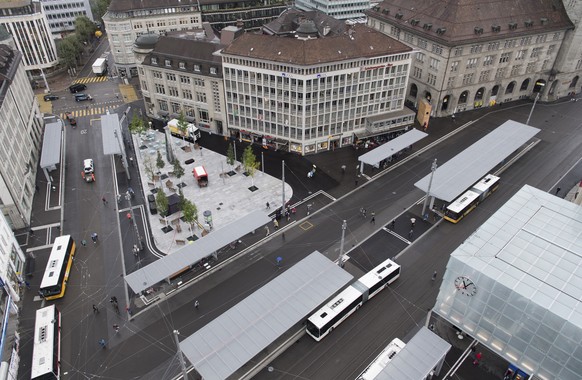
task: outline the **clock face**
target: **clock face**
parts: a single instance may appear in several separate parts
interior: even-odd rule
[[[458,291],[462,294],[466,296],[474,296],[477,292],[477,288],[475,284],[474,284],[472,280],[465,276],[460,276],[455,279],[455,286]]]

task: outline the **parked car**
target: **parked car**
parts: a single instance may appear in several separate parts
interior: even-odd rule
[[[153,202],[148,202],[149,204],[150,213],[153,215],[157,214],[157,206],[155,201]]]
[[[48,95],[44,95],[44,101],[48,101],[57,100],[60,98],[58,96],[50,94],[46,94]]]
[[[90,95],[82,93],[80,94],[75,94],[75,99],[77,102],[90,100],[92,99]]]
[[[86,89],[88,87],[84,84],[78,83],[70,86],[69,89],[71,93],[77,93]]]

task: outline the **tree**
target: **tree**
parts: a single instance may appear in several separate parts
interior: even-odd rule
[[[229,144],[227,150],[227,154],[226,161],[227,163],[231,168],[232,171],[232,166],[234,165],[235,161],[233,146],[232,144]],[[233,143],[234,145],[234,142]]]
[[[128,126],[130,133],[138,136],[138,146],[141,146],[141,133],[145,132],[147,129],[145,121],[141,118],[134,114],[132,119]]]
[[[178,159],[174,159],[173,164],[173,170],[174,174],[178,180],[185,174],[184,168],[181,165]],[[180,193],[182,193],[182,188],[180,188]]]
[[[183,138],[183,142],[185,143],[185,138],[187,134],[188,128],[188,123],[185,118],[184,112],[180,110],[180,114],[179,114],[177,126],[181,133]]]
[[[156,196],[156,203],[159,213],[165,218],[167,217],[168,207],[169,209],[169,204],[168,199],[162,188],[161,187],[157,189]]]
[[[144,170],[150,180],[153,180],[154,174],[154,166],[151,157],[150,157],[146,155],[143,159],[143,164]]]
[[[251,176],[252,182],[253,187],[254,185],[254,176],[260,164],[257,160],[254,154],[251,146],[250,145],[245,148],[243,155],[243,166],[247,174]]]
[[[190,233],[192,233],[193,225],[198,219],[198,211],[196,205],[188,199],[184,198],[182,202],[181,208],[182,212],[182,219],[189,225]]]
[[[71,68],[76,67],[78,58],[83,50],[82,44],[79,42],[78,38],[75,34],[71,34],[64,38],[58,43],[57,47],[58,55],[61,61],[67,68]]]
[[[156,166],[161,172],[161,169],[163,169],[165,165],[165,163],[161,154],[159,150],[157,152]]]
[[[86,43],[90,41],[96,30],[96,26],[90,19],[85,16],[78,16],[75,20],[75,29],[76,33],[79,37],[79,39],[82,43]]]
[[[93,15],[96,21],[99,20],[102,24],[102,18],[110,4],[111,0],[96,0],[92,2],[91,1],[92,7]]]

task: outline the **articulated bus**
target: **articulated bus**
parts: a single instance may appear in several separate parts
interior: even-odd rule
[[[446,208],[444,219],[445,219],[453,223],[457,223],[480,203],[498,188],[499,184],[500,178],[491,174],[489,174],[484,177],[471,188],[456,199]]]
[[[355,380],[373,380],[377,377],[393,358],[399,352],[407,345],[401,340],[396,337],[367,367]]]
[[[306,332],[313,338],[318,341],[322,339],[368,300],[377,294],[388,285],[395,281],[400,276],[401,266],[390,260],[386,260],[341,292],[310,317],[308,319],[306,323]]]
[[[76,248],[74,241],[69,234],[55,238],[47,266],[40,287],[40,294],[47,300],[51,300],[64,297],[68,280]]]
[[[33,355],[31,369],[31,380],[42,379],[42,380],[51,379],[60,379],[60,368],[61,336],[60,332],[61,324],[61,314],[54,304],[36,311],[35,329],[34,336]]]

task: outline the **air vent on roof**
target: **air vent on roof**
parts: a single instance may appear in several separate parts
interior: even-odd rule
[[[436,31],[437,34],[441,35],[445,34],[446,30],[446,28],[438,28]]]
[[[423,25],[423,29],[428,30],[430,30],[432,28],[432,24],[430,23],[426,23]]]
[[[482,34],[483,32],[483,28],[481,27],[475,27],[474,29],[474,33],[477,34]]]
[[[514,30],[517,29],[517,22],[510,22],[508,25],[510,30]]]
[[[382,14],[388,15],[390,12],[388,9],[382,9]]]
[[[533,21],[531,20],[526,20],[524,23],[525,27],[532,27],[533,25]]]
[[[499,32],[501,29],[502,28],[498,25],[492,25],[491,28],[493,32]]]
[[[374,5],[373,10],[377,12],[380,11],[380,7],[379,6],[375,6]]]
[[[419,20],[417,19],[411,19],[410,24],[414,26],[418,25],[419,24]]]
[[[395,14],[395,18],[397,19],[401,19],[403,18],[403,14],[399,12]]]
[[[548,18],[543,17],[539,19],[541,20],[540,21],[542,25],[544,25],[548,22]]]

